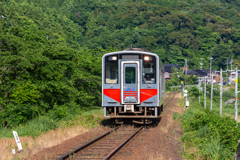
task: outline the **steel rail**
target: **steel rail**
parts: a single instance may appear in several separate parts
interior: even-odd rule
[[[143,129],[143,125],[141,128],[136,131],[136,132],[131,135],[125,140],[114,149],[102,160],[109,160],[109,158],[110,158],[120,149],[132,138],[139,132]]]
[[[78,147],[73,150],[72,150],[69,152],[56,159],[57,160],[63,160],[69,158],[70,155],[82,149],[83,149],[93,143],[109,134],[114,131],[118,129],[120,127],[117,127],[103,134],[88,142]]]

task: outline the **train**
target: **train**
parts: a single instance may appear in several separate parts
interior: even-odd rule
[[[140,48],[134,48],[130,47],[130,48],[120,51],[108,53],[104,54],[102,58],[102,106],[104,110],[104,117],[117,120],[129,119],[133,119],[141,121],[150,120],[155,118],[159,118],[161,113],[163,110],[165,92],[164,65],[157,54],[149,52],[150,51]]]

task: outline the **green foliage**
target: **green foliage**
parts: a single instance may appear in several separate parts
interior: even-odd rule
[[[145,48],[160,54],[164,63],[176,63],[182,66],[184,57],[190,60],[189,64],[190,68],[198,68],[200,60],[199,58],[203,58],[204,68],[209,68],[209,56],[211,55],[216,58],[213,62],[213,66],[216,70],[220,66],[226,69],[225,58],[232,58],[239,59],[240,22],[238,20],[240,16],[238,12],[240,5],[239,1],[221,0],[213,1],[191,0],[170,0],[172,1],[164,0],[159,1],[155,0],[147,0],[143,1],[127,0],[120,1],[110,0],[107,1],[103,0],[99,1],[91,0],[71,0],[67,1],[59,0],[48,0],[47,2],[39,0],[34,1],[26,0],[19,0],[11,1],[7,0],[1,5],[0,13],[6,17],[6,21],[11,25],[20,25],[31,24],[47,32],[44,36],[45,39],[47,34],[50,40],[55,40],[55,43],[62,43],[67,42],[69,46],[74,48],[85,47],[93,49],[100,46],[105,49],[111,47],[115,47],[119,50],[127,48],[131,43],[135,47]],[[166,54],[162,55],[162,49]]]
[[[177,120],[180,116],[178,112],[174,112],[173,117],[174,120]]]
[[[39,29],[32,19],[25,17],[15,21],[18,23],[24,23],[24,25],[16,24],[16,26],[9,25],[7,21],[0,20],[0,68],[0,80],[1,84],[0,89],[0,125],[6,127],[11,127],[25,123],[30,119],[34,119],[40,115],[48,115],[55,120],[59,120],[71,114],[78,114],[85,110],[93,108],[92,106],[100,106],[101,102],[101,60],[102,54],[116,50],[115,48],[103,49],[84,49],[76,50],[74,46],[64,40],[60,42],[59,38],[55,39],[45,39],[46,34],[50,37],[47,30]],[[26,5],[25,3],[18,6],[21,7]],[[14,3],[10,6],[18,5]],[[7,7],[9,5],[3,5]]]
[[[173,86],[179,86],[181,85],[181,81],[183,81],[184,85],[194,85],[196,82],[198,77],[194,77],[193,75],[184,75],[182,67],[179,71],[178,73],[177,68],[172,68],[171,80],[170,78],[170,80],[166,80],[166,89],[169,90],[170,90],[170,87]]]
[[[238,141],[240,134],[239,126],[233,118],[229,117],[229,115],[234,115],[234,107],[230,107],[233,105],[227,105],[223,104],[223,116],[219,116],[219,93],[213,93],[213,99],[217,100],[213,102],[213,110],[211,111],[209,110],[210,102],[209,98],[207,96],[207,109],[204,109],[203,104],[204,102],[200,103],[194,99],[195,95],[190,92],[195,91],[195,89],[189,89],[190,106],[187,112],[182,115],[180,119],[182,123],[183,133],[182,141],[183,141],[186,147],[185,158],[190,159],[231,159],[232,156],[236,151],[238,145]],[[227,97],[235,93],[230,90],[223,93],[223,102],[231,98]],[[192,147],[198,149],[193,153],[190,151]],[[201,94],[201,101],[203,101],[203,97]],[[238,125],[238,127],[235,126]]]
[[[202,152],[205,160],[210,158],[215,159],[225,159],[226,156],[231,157],[236,150],[238,145],[237,142],[240,135],[239,129],[235,127],[237,123],[229,117],[222,117],[218,114],[208,111],[210,110],[203,111],[203,108],[193,113],[190,109],[182,118],[182,122],[184,135],[182,139],[184,141],[194,141],[198,147]],[[231,152],[226,155],[222,154],[222,152],[226,153],[226,150]],[[194,114],[191,117],[190,114]]]
[[[99,126],[102,120],[103,119],[99,118],[103,113],[103,110],[96,109],[92,109],[94,110],[84,112],[77,115],[70,114],[60,121],[56,121],[56,119],[49,116],[48,115],[44,116],[40,116],[36,118],[31,120],[24,124],[20,124],[17,126],[12,127],[14,128],[7,128],[1,127],[0,130],[0,139],[7,137],[12,138],[12,131],[14,130],[18,132],[18,135],[22,137],[27,136],[35,137],[40,135],[48,131],[53,130],[57,128],[60,128],[79,125],[80,124],[85,127],[92,128]],[[94,115],[98,115],[96,117],[92,116]]]
[[[36,103],[37,99],[38,99],[42,96],[40,96],[40,92],[38,91],[36,86],[30,82],[26,82],[25,84],[19,85],[14,89],[13,90],[11,96],[10,94],[11,100],[12,102],[16,104],[32,103]]]
[[[19,136],[34,136],[32,137],[38,136],[43,133],[48,131],[51,130],[58,128],[60,126],[58,122],[51,118],[47,116],[41,116],[29,121],[25,124],[19,124],[19,125],[12,128],[0,128],[0,132],[1,134],[0,139],[6,137],[12,137],[12,130],[13,130],[17,131]]]
[[[214,58],[213,64],[217,64],[215,65],[219,66],[219,68],[223,68],[226,64],[225,63],[226,59],[230,59],[234,56],[231,50],[229,45],[223,43],[217,46],[217,47],[213,49],[212,53],[212,57]]]
[[[195,99],[196,98],[198,98],[200,94],[199,89],[197,86],[192,86],[194,87],[191,87],[188,91],[189,96]]]
[[[180,85],[180,79],[178,77],[177,69],[176,68],[172,68],[172,70],[171,79],[166,81],[166,87],[168,90],[170,86],[175,86]]]
[[[239,20],[240,16],[238,12],[240,5],[238,1],[223,0],[213,1],[191,0],[163,0],[159,1],[155,0],[136,1],[130,0],[117,1],[113,0],[103,0],[99,1],[93,0],[50,0],[46,1],[40,0],[5,0],[0,3],[0,85],[0,124],[5,127],[12,127],[16,125],[25,123],[29,120],[42,115],[58,120],[71,116],[101,105],[101,60],[102,54],[113,51],[125,49],[131,44],[135,47],[145,48],[158,54],[163,63],[175,63],[183,66],[185,57],[190,60],[189,65],[191,69],[199,67],[200,57],[203,58],[204,68],[209,68],[209,55],[214,56],[213,66],[216,70],[220,66],[224,69],[226,68],[225,59],[230,58],[239,59],[240,51],[240,24]],[[171,80],[166,83],[166,87],[179,84],[182,79],[186,85],[195,83],[197,77],[183,75],[182,71],[174,72]]]

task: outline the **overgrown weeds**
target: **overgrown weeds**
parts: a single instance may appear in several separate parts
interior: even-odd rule
[[[175,120],[179,119],[180,116],[178,112],[174,112],[173,117],[174,121]]]
[[[25,136],[30,136],[34,137],[39,136],[39,135],[48,131],[53,130],[57,128],[62,128],[72,126],[80,125],[84,127],[90,128],[94,128],[98,126],[100,123],[102,119],[103,111],[101,110],[92,110],[83,113],[79,115],[72,115],[65,118],[60,121],[56,121],[56,120],[50,117],[46,116],[41,116],[35,119],[34,119],[23,125],[19,125],[12,128],[1,128],[0,131],[0,139],[9,137],[13,137],[12,131],[14,130],[18,132],[18,135],[22,137]]]
[[[211,159],[215,160],[228,159],[232,159],[233,155],[236,151],[238,143],[238,139],[240,138],[240,129],[236,128],[236,124],[235,120],[228,116],[224,115],[220,117],[219,110],[219,103],[214,101],[213,104],[213,109],[211,112],[209,108],[209,103],[207,103],[207,109],[204,110],[203,103],[199,103],[196,96],[194,97],[189,97],[190,101],[190,106],[187,112],[182,115],[180,119],[182,123],[183,134],[182,139],[184,143],[185,151],[184,158],[191,159]],[[183,105],[183,100],[179,103]],[[225,111],[230,111],[225,108],[224,112]],[[234,111],[234,109],[231,109],[231,112]],[[174,117],[176,118],[176,114]]]

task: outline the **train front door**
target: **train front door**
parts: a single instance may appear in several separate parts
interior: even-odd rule
[[[139,67],[140,62],[138,61],[121,61],[121,104],[125,104],[124,106],[127,106],[133,108],[130,110],[134,110],[133,109],[134,104],[139,104],[140,102],[140,65]],[[127,107],[123,107],[125,108]]]

